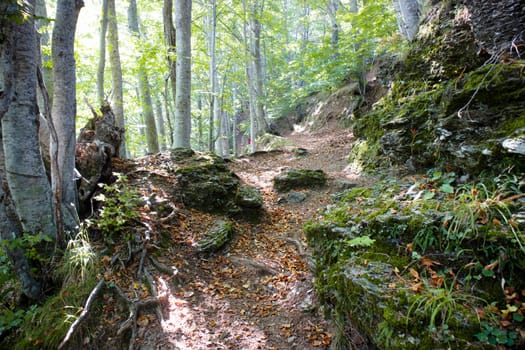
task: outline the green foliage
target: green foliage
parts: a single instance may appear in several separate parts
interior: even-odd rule
[[[511,347],[515,345],[520,336],[519,332],[511,330],[503,329],[492,324],[488,322],[481,322],[482,331],[474,335],[480,342],[496,345],[502,345]]]
[[[137,205],[140,198],[137,192],[131,188],[126,184],[127,179],[123,174],[113,173],[117,178],[114,184],[108,185],[104,184],[100,186],[105,191],[93,198],[103,203],[98,216],[93,222],[95,226],[105,234],[112,238],[126,231],[129,226],[131,221],[136,219],[140,216],[137,210]]]
[[[54,242],[52,238],[48,236],[41,233],[33,235],[33,234],[24,233],[21,237],[16,238],[8,240],[2,240],[1,246],[8,249],[15,250],[20,249],[24,251],[26,257],[32,260],[40,262],[45,262],[49,260],[49,257],[45,254],[42,253],[42,247],[47,244]]]

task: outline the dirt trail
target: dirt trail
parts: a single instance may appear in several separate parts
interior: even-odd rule
[[[346,129],[330,128],[315,133],[297,132],[286,137],[292,145],[277,151],[256,153],[230,162],[230,167],[244,182],[260,189],[265,201],[265,215],[259,224],[239,224],[239,232],[229,248],[215,255],[203,256],[191,251],[191,241],[208,227],[214,218],[201,213],[186,211],[180,214],[177,227],[163,227],[171,231],[174,247],[157,259],[163,264],[177,267],[178,275],[170,277],[154,272],[154,278],[162,308],[162,321],[152,314],[140,317],[135,349],[241,349],[245,350],[296,349],[329,349],[334,329],[320,314],[313,290],[308,251],[302,229],[305,222],[314,218],[329,201],[330,194],[337,191],[342,181],[360,181],[345,169],[353,137]],[[296,168],[321,169],[329,174],[329,187],[319,190],[300,191],[306,195],[306,200],[297,204],[283,202],[272,187],[272,179],[285,167]],[[293,151],[297,148],[307,149],[307,155],[299,156]]]

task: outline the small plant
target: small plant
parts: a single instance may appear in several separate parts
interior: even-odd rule
[[[58,273],[63,279],[64,285],[84,284],[86,281],[94,278],[96,274],[96,254],[89,241],[88,236],[85,230],[81,230],[76,237],[76,238],[69,241],[63,256],[62,262],[58,268]]]
[[[128,226],[130,221],[138,218],[139,214],[137,210],[137,204],[140,198],[137,192],[129,188],[126,184],[126,178],[123,174],[113,173],[117,178],[114,184],[108,185],[103,184],[99,186],[103,187],[104,192],[93,198],[104,203],[95,222],[95,226],[103,232],[111,237],[123,233]]]
[[[450,321],[455,313],[460,309],[466,308],[464,305],[472,305],[474,300],[482,301],[481,299],[465,293],[455,288],[455,280],[447,286],[443,281],[443,287],[438,288],[427,285],[412,301],[406,317],[407,328],[412,316],[421,317],[428,322],[428,329],[435,330],[442,330],[447,329]],[[450,332],[446,332],[448,337],[452,336]]]
[[[502,329],[493,326],[487,322],[481,322],[481,326],[482,328],[480,333],[475,334],[475,336],[479,341],[490,344],[497,345],[513,346],[515,345],[519,335],[516,331]]]

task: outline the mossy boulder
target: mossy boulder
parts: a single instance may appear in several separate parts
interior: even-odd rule
[[[293,189],[310,188],[318,188],[326,185],[328,177],[322,170],[296,169],[287,169],[282,172],[273,179],[275,189],[280,192],[286,192]]]
[[[243,215],[246,211],[251,215],[256,211],[262,210],[263,199],[257,189],[243,185],[238,177],[232,172],[228,168],[225,160],[213,154],[197,153],[190,150],[179,149],[174,151],[172,161],[176,162],[174,170],[178,183],[176,191],[186,206],[207,212],[229,215]]]

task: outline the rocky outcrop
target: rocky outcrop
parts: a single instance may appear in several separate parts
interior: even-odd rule
[[[384,162],[405,167],[412,172],[431,167],[449,166],[460,172],[476,174],[484,170],[496,171],[514,165],[523,170],[525,158],[519,151],[519,141],[525,127],[525,80],[522,61],[503,62],[495,60],[494,64],[482,65],[486,58],[478,54],[477,39],[471,29],[473,25],[465,13],[467,9],[461,5],[453,6],[454,2],[444,2],[437,6],[431,18],[427,20],[414,47],[410,52],[388,94],[376,103],[372,111],[355,119],[353,125],[355,134],[361,139],[352,152],[351,159],[365,167],[373,167]]]

